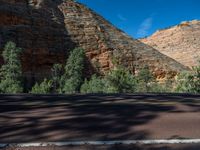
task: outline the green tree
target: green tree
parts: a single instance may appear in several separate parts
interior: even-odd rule
[[[51,92],[51,90],[53,82],[51,80],[43,79],[45,80],[41,83],[40,84],[36,83],[32,88],[31,92],[29,93],[38,94],[47,94]]]
[[[176,87],[175,91],[178,92],[189,92],[190,87],[188,86],[189,78],[189,73],[187,72],[183,72],[179,74],[176,82]]]
[[[3,53],[3,58],[5,63],[0,69],[0,89],[1,93],[19,93],[23,92],[22,83],[21,84],[22,76],[20,57],[20,53],[23,51],[21,49],[16,47],[16,44],[12,42],[8,42],[5,46]]]
[[[193,67],[193,73],[190,75],[189,75],[188,79],[189,77],[189,83],[188,84],[190,88],[191,86],[190,92],[195,93],[200,93],[200,66],[195,66],[197,67]]]
[[[142,68],[139,72],[137,76],[137,92],[150,92],[150,84],[155,81],[155,79],[153,75],[150,71],[148,66],[146,66]]]
[[[107,88],[106,87],[106,82],[103,78],[99,77],[98,77],[95,75],[93,75],[89,81],[86,79],[85,80],[85,81],[81,87],[81,93],[105,93]]]
[[[190,72],[180,74],[177,81],[177,86],[176,91],[179,92],[195,93],[200,93],[200,66],[196,66],[195,68],[194,66],[192,72],[188,73]]]
[[[64,74],[61,79],[61,84],[62,82],[61,88],[61,92],[64,93],[74,93],[78,92],[83,81],[83,74],[84,64],[85,54],[83,49],[79,48],[76,48],[72,51],[71,51],[70,55],[67,61],[66,65],[64,69]]]
[[[52,86],[53,92],[60,93],[73,93],[78,92],[80,91],[80,87],[83,81],[83,75],[82,73],[84,68],[84,64],[85,54],[83,49],[79,48],[76,48],[70,52],[69,59],[68,57],[64,70],[61,64],[54,64],[51,70],[52,74]],[[38,85],[38,83],[36,87],[40,86]]]
[[[105,76],[107,83],[106,81],[107,85],[107,92],[110,93],[131,93],[135,91],[135,87],[136,83],[135,77],[126,69],[123,67],[119,66],[115,69],[110,71],[106,77]]]
[[[54,64],[51,70],[52,72],[52,80],[53,84],[52,82],[53,86],[53,91],[57,93],[60,91],[61,85],[61,79],[63,74],[62,69],[62,65],[60,64]]]

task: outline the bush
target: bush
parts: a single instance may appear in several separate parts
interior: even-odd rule
[[[188,76],[188,80],[189,92],[196,93],[200,93],[200,66],[196,66],[198,67],[193,67],[193,73],[192,73]]]
[[[91,79],[88,81],[89,80],[85,80],[84,84],[81,87],[81,93],[131,93],[135,91],[135,87],[136,83],[135,77],[127,70],[124,68],[120,66],[119,66],[115,69],[110,71],[104,78],[98,77],[95,75],[93,75]]]
[[[169,81],[165,81],[165,83],[159,83],[155,82],[150,84],[149,88],[149,92],[156,93],[168,93],[173,92],[173,86],[171,82]]]
[[[194,67],[192,73],[181,73],[178,77],[176,90],[177,92],[186,93],[184,92],[189,93],[200,93],[200,67]]]
[[[135,91],[136,80],[134,76],[127,70],[124,68],[120,66],[115,69],[109,72],[107,76],[105,78],[107,86],[106,86],[108,94],[109,93],[131,93]]]
[[[150,88],[151,83],[155,82],[155,79],[153,75],[150,71],[148,66],[146,66],[140,70],[136,78],[137,78],[137,86],[136,91],[139,92],[151,92],[150,90],[151,86]]]
[[[36,94],[47,94],[51,92],[52,82],[51,80],[48,81],[47,79],[43,79],[45,80],[41,83],[40,84],[36,83],[32,88],[31,92],[29,93]]]
[[[105,80],[101,78],[96,76],[97,75],[93,75],[89,81],[85,79],[85,81],[83,85],[81,87],[81,93],[103,93],[107,92],[106,89],[106,85],[105,81],[106,82]]]

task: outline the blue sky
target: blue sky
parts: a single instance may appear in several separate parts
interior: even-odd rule
[[[200,19],[200,0],[77,0],[86,5],[108,20],[113,24],[124,31],[131,36],[135,38],[139,38],[143,37],[148,36],[155,32],[156,30],[161,29],[178,24],[183,21],[196,19]]]

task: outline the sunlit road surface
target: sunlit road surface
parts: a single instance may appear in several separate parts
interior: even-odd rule
[[[136,95],[128,94],[120,94],[116,95],[72,95],[68,96],[62,95],[48,95],[44,96],[40,95],[36,96],[30,95],[0,95],[0,143],[45,142],[68,141],[100,141],[123,140],[138,140],[161,139],[200,139],[200,95],[177,95],[179,94],[171,95],[158,95],[148,94],[144,95],[140,94]],[[180,147],[178,146],[174,145],[174,147]],[[192,146],[197,146],[197,144]]]

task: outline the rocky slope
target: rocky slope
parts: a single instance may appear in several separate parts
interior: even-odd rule
[[[63,63],[65,62],[70,50],[76,47],[81,47],[85,49],[88,59],[86,72],[91,72],[95,69],[103,73],[108,70],[114,67],[113,62],[122,64],[130,69],[134,72],[145,65],[149,65],[151,69],[158,78],[164,78],[167,76],[175,76],[177,72],[188,69],[174,60],[166,56],[149,46],[128,36],[123,32],[119,30],[103,18],[83,5],[72,1],[73,0],[65,0],[65,3],[61,0],[0,0],[0,49],[2,50],[5,43],[10,40],[16,42],[17,46],[23,48],[24,50],[22,58],[23,71],[28,81],[30,80],[34,82],[35,79],[41,78],[49,74],[51,66],[55,63]]]
[[[191,21],[183,22],[181,24],[171,27],[167,29],[160,30],[155,33],[151,36],[147,38],[141,39],[141,41],[155,48],[161,52],[162,53],[174,59],[182,64],[191,68],[192,66],[196,66],[198,63],[199,58],[200,60],[200,21],[196,20]]]

